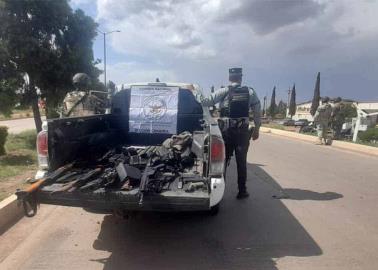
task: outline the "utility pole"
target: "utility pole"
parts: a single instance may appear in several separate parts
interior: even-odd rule
[[[119,30],[110,31],[108,32],[104,32],[99,30],[97,31],[103,35],[103,42],[104,50],[103,48],[104,53],[104,57],[103,55],[104,61],[104,84],[106,90],[107,88],[107,81],[106,64],[106,35],[117,32],[122,32]]]
[[[265,94],[264,98],[263,109],[264,114],[263,117],[266,117],[266,106],[267,102],[266,104],[267,100],[267,96]]]
[[[105,90],[107,89],[107,85],[106,70],[106,33],[103,33],[103,42],[104,46],[103,44],[104,50],[103,50],[104,52],[104,82]]]
[[[291,96],[291,90],[289,86],[288,93],[288,99],[287,104],[286,117],[290,116],[289,115],[290,102]]]

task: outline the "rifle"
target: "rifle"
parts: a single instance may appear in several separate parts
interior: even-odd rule
[[[84,183],[85,184],[80,186],[80,191],[93,190],[100,187],[100,186],[107,187],[113,185],[118,178],[116,178],[116,173],[114,169],[110,168],[106,168],[100,177],[94,179],[90,181],[87,181]],[[91,179],[93,176],[92,174],[92,176]]]
[[[60,177],[65,172],[73,167],[74,163],[71,163],[66,165],[59,168],[44,178],[38,180],[25,190],[17,190],[16,193],[17,199],[22,202],[24,210],[25,216],[29,217],[33,217],[37,212],[37,207],[36,194],[37,190],[41,188],[44,185],[54,181]],[[29,207],[30,211],[28,209]]]
[[[102,169],[103,168],[97,168],[95,169],[90,171],[81,176],[77,179],[66,184],[60,189],[56,191],[53,191],[51,194],[58,192],[68,191],[71,192],[75,190],[78,186],[81,186],[85,184],[91,179],[101,173]]]
[[[142,177],[140,183],[139,191],[140,195],[139,205],[143,205],[144,193],[148,191],[148,187],[149,177],[155,174],[156,171],[161,168],[165,166],[165,164],[160,164],[154,167],[148,166],[147,165],[142,175]]]
[[[93,189],[99,188],[102,184],[106,182],[106,181],[107,180],[102,177],[98,178],[97,178],[80,187],[80,191],[95,190]]]

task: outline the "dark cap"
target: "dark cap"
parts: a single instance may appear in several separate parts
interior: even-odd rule
[[[241,76],[242,74],[242,68],[230,68],[229,71],[229,75],[237,75]]]

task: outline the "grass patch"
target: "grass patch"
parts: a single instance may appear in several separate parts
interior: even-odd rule
[[[26,179],[33,176],[37,168],[36,140],[36,132],[31,130],[16,134],[9,134],[5,146],[7,154],[0,157],[0,200],[1,200],[15,192],[17,188],[22,188],[25,184]]]
[[[31,109],[14,109],[12,112],[12,114],[8,116],[6,116],[2,114],[0,114],[0,121],[5,120],[20,119],[25,118],[29,118],[33,117],[33,113]],[[40,110],[40,114],[42,115],[46,115],[45,114],[44,110]]]
[[[17,119],[24,118],[33,117],[33,114],[31,109],[14,109],[11,115],[7,116],[1,114],[0,116],[0,120],[4,120]]]
[[[37,167],[36,152],[30,151],[25,151],[20,151],[17,153],[8,154],[0,158],[0,182],[7,180],[7,178],[21,174],[28,170],[35,170]]]
[[[284,126],[276,123],[269,123],[265,124],[262,124],[263,127],[272,128],[281,130],[285,130]]]
[[[36,131],[32,130],[28,130],[22,132],[18,134],[9,134],[6,142],[5,147],[8,152],[11,152],[16,150],[23,149],[35,150],[36,148],[36,135],[37,137]]]
[[[378,143],[370,142],[362,141],[358,140],[358,141],[354,143],[364,145],[368,146],[377,147],[378,147]]]

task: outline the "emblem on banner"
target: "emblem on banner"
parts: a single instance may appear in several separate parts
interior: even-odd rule
[[[165,114],[167,110],[167,106],[165,101],[164,100],[160,98],[155,96],[156,97],[152,97],[146,98],[143,102],[143,113],[146,118],[150,120],[157,120],[162,118]]]

